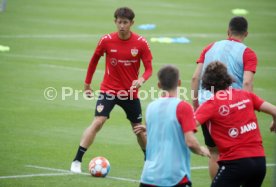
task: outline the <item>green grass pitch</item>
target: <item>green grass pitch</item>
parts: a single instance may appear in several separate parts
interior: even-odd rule
[[[102,0],[84,0],[80,1],[72,0],[8,0],[6,10],[0,13],[0,45],[9,46],[11,50],[7,52],[0,52],[0,187],[32,187],[41,186],[48,187],[52,186],[65,187],[71,186],[94,187],[117,186],[132,187],[137,186],[143,164],[143,155],[138,145],[123,111],[118,106],[114,109],[109,120],[98,135],[93,145],[86,154],[83,161],[83,171],[88,172],[87,167],[91,158],[97,156],[104,156],[108,158],[111,164],[111,170],[108,178],[102,179],[95,178],[85,175],[71,175],[67,173],[76,150],[82,133],[92,120],[95,106],[95,100],[87,101],[77,91],[82,91],[87,66],[97,43],[101,35],[112,32],[116,30],[113,20],[113,13],[116,8],[122,6],[129,6],[135,11],[136,15],[133,31],[145,36],[149,41],[151,37],[187,37],[192,42],[188,44],[172,44],[150,43],[154,59],[153,63],[154,73],[151,79],[141,88],[147,91],[152,86],[156,88],[156,72],[162,65],[170,63],[180,68],[183,86],[190,88],[190,80],[195,67],[195,62],[204,46],[213,41],[226,38],[227,25],[232,15],[231,10],[237,8],[243,8],[249,11],[247,18],[249,22],[249,35],[244,43],[256,51],[259,62],[254,84],[254,89],[257,94],[276,105],[276,90],[275,86],[276,74],[276,46],[276,4],[274,0],[236,0],[230,1],[208,0],[150,0],[146,1]],[[275,163],[275,135],[269,132],[270,117],[264,114],[258,114],[268,164],[266,177],[263,184],[264,187],[271,187],[273,183]],[[207,169],[207,159],[192,154],[192,167],[204,167],[200,169],[192,169],[192,179],[194,187],[204,187],[209,186],[210,182]],[[93,89],[98,90],[104,69],[104,57],[99,64],[93,80]],[[44,99],[44,90],[48,87],[54,87],[58,93],[57,98],[51,101]],[[69,87],[76,91],[76,95],[68,96],[62,100],[61,93],[64,87]],[[136,28],[141,24],[156,24],[156,29],[143,31]],[[150,99],[142,100],[142,107],[144,112]],[[203,143],[200,129],[196,136]]]

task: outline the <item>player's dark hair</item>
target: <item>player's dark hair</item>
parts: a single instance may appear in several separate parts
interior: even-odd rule
[[[135,15],[132,9],[131,9],[127,7],[121,7],[117,9],[114,14],[115,19],[120,18],[126,18],[130,20],[131,21],[134,19]]]
[[[232,83],[233,81],[232,77],[228,74],[227,69],[227,67],[222,63],[218,61],[216,61],[211,63],[206,67],[206,68],[204,73],[202,77],[202,87],[205,89],[210,91],[213,90],[216,92],[220,90],[224,90],[228,88]]]
[[[244,17],[240,16],[235,16],[237,17],[234,17],[230,20],[229,25],[229,30],[230,30],[232,34],[237,35],[242,35],[247,32],[248,27],[248,23],[246,19]]]
[[[174,89],[177,88],[179,79],[179,72],[178,68],[172,65],[164,65],[158,72],[158,78],[160,85],[163,90],[169,91]]]

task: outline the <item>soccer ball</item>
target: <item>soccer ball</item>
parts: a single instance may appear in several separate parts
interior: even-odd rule
[[[94,158],[90,161],[89,166],[88,168],[91,175],[95,177],[103,177],[107,176],[108,172],[109,174],[110,168],[110,164],[108,160],[104,157],[99,156]]]

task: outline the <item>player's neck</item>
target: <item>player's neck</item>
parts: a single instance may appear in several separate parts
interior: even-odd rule
[[[170,90],[172,91],[163,90],[162,97],[177,97],[177,90]]]
[[[232,38],[239,41],[243,42],[245,37],[241,36],[233,36],[235,37],[230,37]]]
[[[118,33],[118,37],[122,40],[128,40],[131,36],[131,32],[128,32],[124,34],[119,32]]]
[[[242,42],[244,41],[245,37],[246,36],[240,35],[230,35],[232,34],[228,35],[229,38]]]

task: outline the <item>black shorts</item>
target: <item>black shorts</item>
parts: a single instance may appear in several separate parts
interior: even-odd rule
[[[178,184],[172,187],[192,187],[192,183],[190,182],[186,182],[188,183]],[[158,186],[143,184],[144,183],[140,183],[139,187],[156,187]]]
[[[108,118],[109,118],[110,113],[116,104],[120,106],[125,112],[127,116],[127,117],[131,123],[141,123],[142,121],[142,114],[140,100],[138,99],[118,98],[117,96],[104,93],[100,93],[100,94],[97,101],[96,106],[95,112],[95,116],[104,116]]]
[[[211,187],[241,187],[239,186],[246,187],[261,187],[264,178],[266,173],[266,162],[265,157],[255,157],[251,158],[246,158],[228,161],[219,161],[219,168],[218,172],[213,181]]]
[[[201,128],[203,133],[205,144],[206,145],[209,147],[216,147],[216,145],[210,134],[210,132],[209,132],[207,123],[203,124],[202,123]]]

